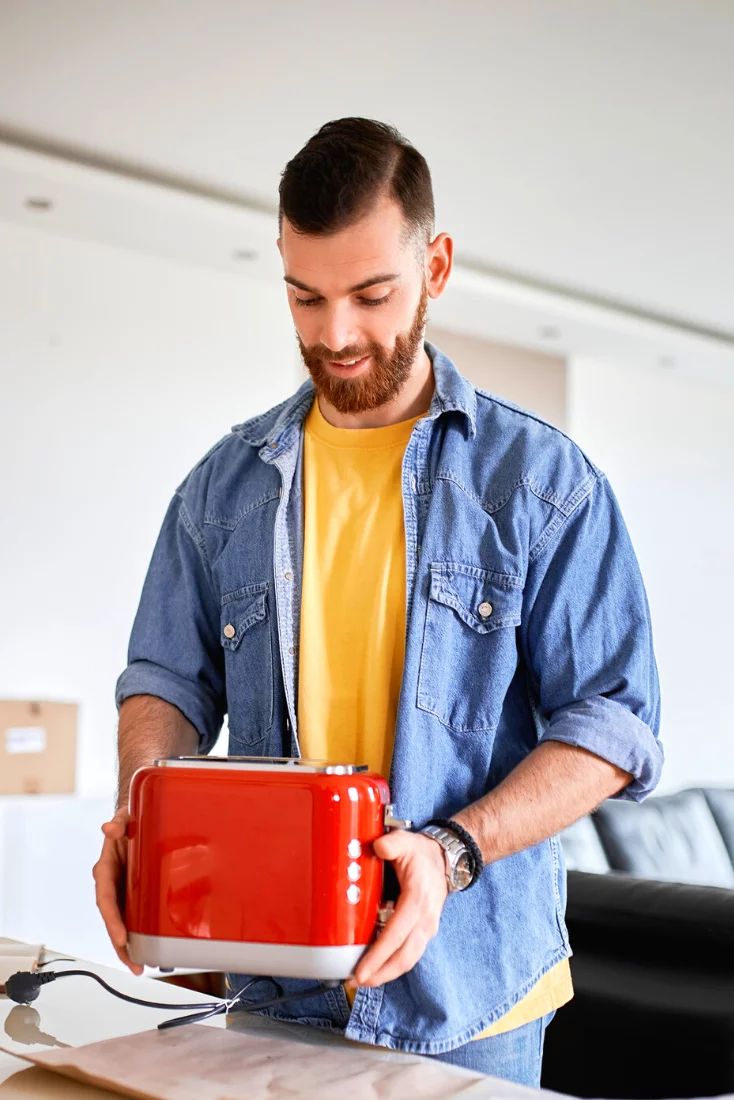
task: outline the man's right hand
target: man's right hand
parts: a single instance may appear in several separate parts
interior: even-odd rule
[[[123,918],[127,856],[127,828],[129,817],[128,808],[120,808],[110,820],[101,826],[105,837],[100,857],[93,870],[96,888],[96,901],[111,941],[120,960],[135,974],[142,974],[143,967],[131,961],[127,949],[127,932]]]

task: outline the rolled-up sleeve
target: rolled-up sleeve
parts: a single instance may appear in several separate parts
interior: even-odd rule
[[[640,801],[658,785],[663,763],[663,749],[659,738],[660,696],[649,607],[641,573],[619,506],[606,477],[597,475],[588,494],[566,515],[556,517],[556,529],[530,566],[526,586],[526,616],[520,632],[535,693],[540,741],[556,740],[588,750],[633,775],[631,783],[615,797]]]
[[[142,694],[154,695],[176,706],[192,724],[199,734],[199,752],[208,752],[215,742],[221,727],[226,707],[222,648],[219,641],[219,619],[218,602],[213,591],[203,538],[193,523],[181,498],[177,494],[169,507],[152,556],[130,640],[127,667],[117,682],[116,701],[118,708],[127,697]]]

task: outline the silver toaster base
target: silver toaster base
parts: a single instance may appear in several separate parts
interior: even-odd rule
[[[309,978],[316,980],[347,980],[368,945],[328,946],[316,946],[210,940],[181,937],[167,937],[129,933],[128,948],[131,960],[141,965],[166,969],[187,968],[278,977]]]

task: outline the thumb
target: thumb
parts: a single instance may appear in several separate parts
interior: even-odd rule
[[[382,835],[374,841],[373,846],[374,851],[378,858],[389,861],[399,858],[410,846],[410,835],[407,831],[400,829],[396,829]]]
[[[129,819],[129,814],[127,808],[119,808],[110,821],[106,822],[102,825],[102,830],[105,836],[111,839],[120,839],[125,836]]]

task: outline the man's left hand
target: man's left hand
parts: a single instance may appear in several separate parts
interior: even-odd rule
[[[352,985],[376,987],[393,980],[410,971],[423,955],[429,940],[437,933],[443,907],[448,894],[444,854],[438,843],[423,834],[395,829],[374,841],[374,852],[380,858],[393,863],[401,890],[396,907],[383,932],[358,963]]]

